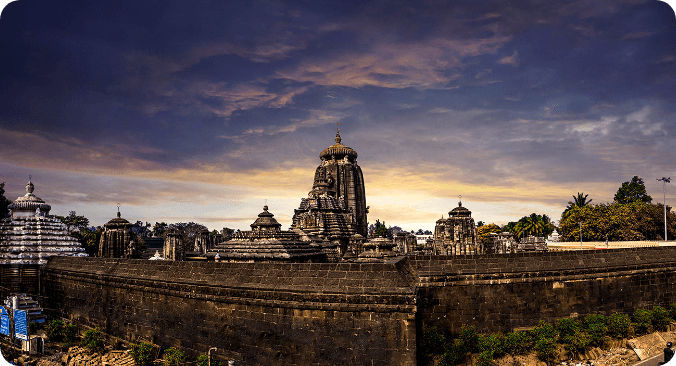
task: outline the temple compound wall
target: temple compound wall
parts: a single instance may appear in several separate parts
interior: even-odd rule
[[[631,313],[636,309],[676,302],[676,247],[661,247],[565,252],[542,252],[461,256],[408,256],[382,263],[232,263],[150,261],[123,259],[54,257],[50,260],[43,272],[42,289],[46,308],[59,309],[63,317],[88,326],[97,326],[107,333],[133,341],[145,340],[164,347],[177,346],[191,354],[205,353],[209,347],[218,347],[242,365],[296,364],[369,365],[373,364],[416,365],[417,338],[427,326],[435,326],[456,333],[463,324],[475,324],[482,332],[509,331],[515,328],[534,326],[541,319],[552,321],[558,318],[591,314]]]

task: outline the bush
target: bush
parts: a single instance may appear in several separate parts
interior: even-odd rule
[[[40,323],[36,322],[29,322],[29,334],[35,334],[40,327]]]
[[[199,355],[194,363],[198,366],[208,366],[209,364],[207,355]],[[211,366],[224,366],[223,362],[216,361],[212,359],[211,362]]]
[[[660,306],[655,306],[652,310],[652,324],[655,330],[664,331],[671,322],[672,320],[668,310]]]
[[[96,328],[85,331],[80,343],[83,347],[87,349],[89,353],[98,352],[103,351],[104,347],[103,335],[98,328]]]
[[[566,344],[568,350],[574,352],[581,353],[585,351],[589,346],[592,342],[592,337],[587,333],[581,330],[577,330]]]
[[[440,333],[440,332],[436,326],[433,326],[424,331],[421,341],[421,351],[422,355],[427,356],[443,354],[445,350],[446,339],[444,335]]]
[[[165,366],[178,365],[184,363],[186,359],[186,357],[183,352],[174,347],[170,347],[164,351],[163,356],[164,359],[163,362]]]
[[[538,334],[535,340],[534,348],[539,359],[549,364],[556,360],[558,356],[558,347],[555,338],[549,338],[542,334]]]
[[[489,366],[493,360],[494,356],[494,354],[487,350],[485,350],[480,352],[477,360],[476,363],[477,366]]]
[[[458,365],[463,362],[466,354],[462,345],[460,345],[460,342],[457,338],[453,343],[449,344],[446,348],[446,350],[438,362],[438,366],[451,366]]]
[[[120,350],[124,349],[123,345],[124,345],[122,340],[118,337],[114,337],[111,341],[111,345],[113,350]]]
[[[63,333],[64,323],[60,319],[56,319],[48,322],[45,327],[47,335],[51,341],[55,342],[59,342],[63,340]]]
[[[668,306],[668,308],[669,314],[672,319],[676,320],[676,303],[672,303],[672,304]]]
[[[468,353],[474,353],[478,351],[478,346],[479,334],[477,331],[476,326],[472,325],[463,325],[457,337],[456,342],[460,348],[463,354]]]
[[[558,337],[558,333],[554,327],[549,323],[543,320],[541,320],[531,331],[533,339],[536,340],[543,337],[552,339],[556,340]]]
[[[629,337],[630,332],[631,328],[631,318],[626,314],[613,313],[608,319],[608,333],[611,337],[619,339]]]
[[[531,336],[529,332],[525,331],[514,331],[506,334],[504,341],[504,346],[505,352],[515,355],[524,354],[532,349],[533,345]]]
[[[595,345],[600,347],[605,342],[608,331],[607,320],[604,315],[589,315],[585,317],[583,322],[585,329],[586,333],[588,333],[590,337],[591,343]]]
[[[571,344],[578,333],[581,332],[582,327],[580,323],[576,320],[571,318],[564,318],[558,320],[556,326],[561,342],[567,345]]]
[[[478,342],[478,350],[481,354],[481,352],[489,351],[493,356],[493,357],[497,357],[503,354],[505,350],[504,343],[504,336],[499,333],[493,333],[488,335],[480,335]]]
[[[652,313],[645,309],[639,309],[634,312],[632,317],[635,330],[637,335],[641,335],[646,334],[652,332]]]
[[[75,340],[77,336],[77,325],[75,324],[65,324],[62,330],[63,337],[63,341],[68,344],[72,344]]]
[[[130,344],[131,349],[130,349],[129,353],[133,359],[136,366],[146,366],[150,364],[151,358],[152,345],[144,342],[136,344]]]

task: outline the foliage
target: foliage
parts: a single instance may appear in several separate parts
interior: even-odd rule
[[[476,365],[481,366],[489,366],[495,357],[493,353],[487,350],[483,351],[481,351],[478,356],[476,363]]]
[[[676,320],[676,303],[673,303],[669,305],[668,310],[671,318],[675,320]]]
[[[35,334],[40,327],[40,323],[31,321],[30,323],[29,321],[29,334]]]
[[[479,238],[484,245],[486,244],[490,233],[498,233],[502,232],[502,230],[498,225],[494,224],[486,224],[482,225],[477,228],[477,233],[479,237]]]
[[[606,339],[606,335],[608,332],[607,320],[605,316],[596,314],[586,316],[583,322],[586,333],[590,335],[590,340],[592,344],[600,347]]]
[[[577,196],[573,196],[573,201],[569,201],[566,209],[563,213],[562,216],[564,216],[571,210],[576,207],[583,207],[591,203],[592,199],[587,200],[588,195],[579,192],[578,191]]]
[[[415,235],[430,235],[433,233],[429,230],[418,229],[415,233]]]
[[[70,234],[79,241],[89,256],[96,256],[98,253],[98,249],[100,238],[103,232],[103,228],[99,226],[100,227],[94,227],[86,228],[79,232],[74,232]]]
[[[671,323],[672,319],[670,316],[669,311],[664,308],[660,306],[655,306],[652,310],[652,325],[655,330],[662,331],[666,330],[667,326]]]
[[[208,230],[205,226],[192,222],[187,223],[176,223],[168,225],[166,229],[165,233],[179,234],[181,236],[183,243],[194,243],[195,237],[203,231],[205,230],[208,231]]]
[[[146,222],[145,224],[141,221],[136,221],[132,227],[131,226],[131,231],[133,232],[139,237],[143,238],[152,236],[151,226],[150,223]]]
[[[8,207],[11,203],[11,201],[9,200],[4,196],[5,192],[4,188],[5,184],[5,182],[1,182],[3,183],[0,183],[0,219],[4,218],[9,216],[9,209]]]
[[[59,216],[55,215],[54,217],[58,219],[65,224],[69,233],[76,232],[80,232],[88,228],[89,224],[89,220],[83,216],[78,216],[75,211],[70,211],[68,216]]]
[[[651,203],[652,199],[647,193],[645,187],[643,179],[635,175],[630,181],[622,183],[621,187],[618,190],[614,197],[614,201],[618,203],[627,203],[639,201],[647,204]]]
[[[487,335],[480,335],[478,341],[478,345],[479,357],[477,361],[477,365],[489,365],[494,358],[498,357],[504,353],[504,342],[502,334],[498,333],[494,333]]]
[[[649,310],[643,309],[638,309],[632,314],[633,324],[637,335],[641,335],[646,334],[652,332],[652,314]]]
[[[592,336],[588,333],[581,330],[576,330],[574,334],[570,338],[569,337],[565,343],[569,351],[577,352],[580,353],[585,351],[592,343]]]
[[[559,337],[562,343],[569,345],[573,342],[574,338],[577,337],[582,330],[582,326],[577,320],[570,318],[563,318],[558,320],[556,324],[556,328],[559,334]]]
[[[653,205],[644,203],[639,200],[624,204],[617,203],[607,204],[592,204],[581,207],[575,207],[560,219],[559,233],[564,241],[580,241],[580,221],[582,224],[582,235],[584,241],[603,241],[607,239],[613,241],[656,239],[662,239],[663,232],[663,208],[662,204]],[[669,235],[676,235],[676,214],[668,210],[668,227]]]
[[[208,356],[206,355],[199,355],[195,361],[196,366],[207,366],[209,365]],[[211,359],[211,366],[225,366],[222,362]]]
[[[611,337],[620,339],[628,337],[630,333],[631,327],[631,320],[629,315],[625,314],[614,313],[608,317],[608,333]]]
[[[523,236],[533,235],[539,237],[547,237],[554,231],[555,227],[547,215],[539,215],[533,212],[531,215],[522,217],[517,223],[510,222],[501,230],[512,232],[517,240]]]
[[[385,237],[389,238],[391,237],[391,233],[389,229],[388,230],[383,220],[382,224],[377,218],[375,225],[374,223],[371,227],[369,227],[371,233],[371,237]]]
[[[165,366],[178,365],[184,363],[186,359],[186,357],[183,352],[174,347],[170,347],[164,351],[163,356],[163,362]]]
[[[166,231],[168,226],[167,223],[163,222],[157,223],[159,222],[156,222],[153,227],[152,230],[154,236],[159,237],[159,236],[163,236]]]
[[[466,353],[463,346],[459,344],[460,342],[456,339],[454,342],[447,345],[445,352],[439,360],[437,365],[442,366],[446,366],[457,365],[463,362],[465,357]]]
[[[462,351],[465,351],[462,353],[474,353],[478,351],[479,334],[475,325],[463,325],[460,331],[456,340]]]
[[[85,332],[80,342],[81,346],[87,349],[89,353],[98,352],[103,351],[104,347],[103,335],[99,329],[100,328],[93,328],[95,329],[90,329]]]
[[[505,352],[515,355],[524,354],[528,351],[532,349],[533,344],[530,332],[518,330],[505,335],[504,344]]]
[[[559,352],[557,344],[555,339],[546,337],[542,335],[538,335],[535,339],[534,347],[537,356],[540,360],[544,361],[549,364],[553,362],[557,357]]]
[[[152,345],[144,342],[136,344],[130,344],[130,349],[129,353],[133,360],[136,366],[146,366],[150,364],[151,358]]]
[[[74,342],[77,336],[77,328],[78,328],[76,324],[65,324],[63,328],[63,338],[64,342],[69,343],[70,343]]]
[[[444,336],[435,325],[425,330],[423,333],[420,346],[420,350],[424,356],[428,356],[442,354],[444,351],[446,340],[445,336]]]
[[[58,342],[63,340],[63,333],[64,323],[59,319],[55,319],[47,322],[45,329],[48,337],[52,342]]]

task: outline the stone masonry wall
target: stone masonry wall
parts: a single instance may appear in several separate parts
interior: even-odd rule
[[[456,333],[463,324],[474,324],[482,331],[510,331],[515,328],[535,326],[540,319],[551,321],[565,317],[592,314],[630,313],[639,308],[647,308],[657,305],[667,305],[676,301],[676,247],[603,250],[448,257],[417,257],[409,262],[419,280],[418,295],[418,330],[428,326],[436,326]]]
[[[541,319],[552,321],[558,318],[596,313],[608,315],[614,312],[630,313],[637,309],[676,302],[676,247],[437,257],[423,256],[409,257],[384,264],[327,263],[319,264],[178,262],[88,258],[52,258],[44,270],[42,288],[48,308],[61,309],[62,316],[132,341],[147,340],[164,347],[177,346],[193,354],[205,353],[210,346],[225,350],[242,365],[384,364],[391,365],[415,365],[417,336],[426,327],[435,325],[455,333],[464,324],[475,324],[482,331],[507,331],[521,327],[532,327]]]
[[[312,365],[316,364],[347,365],[414,365],[416,356],[414,279],[404,266],[396,264],[309,264],[178,262],[93,258],[53,258],[45,268],[43,290],[49,308],[61,309],[63,317],[131,341],[149,341],[164,347],[177,346],[193,357],[214,347],[240,365]]]

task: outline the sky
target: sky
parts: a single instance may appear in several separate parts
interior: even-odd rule
[[[558,220],[571,197],[581,191],[596,203],[611,202],[619,186],[636,175],[643,178],[655,202],[663,202],[663,185],[656,178],[676,176],[676,17],[670,5],[656,0],[476,1],[271,1],[19,0],[5,3],[0,18],[0,179],[10,200],[23,195],[30,174],[36,194],[52,206],[52,214],[65,215],[72,210],[99,226],[116,216],[118,202],[123,217],[133,222],[196,222],[218,230],[224,227],[246,230],[266,203],[285,230],[290,225],[294,210],[311,189],[320,151],[333,144],[338,122],[343,144],[355,149],[364,177],[370,224],[378,220],[410,230],[433,229],[435,222],[456,206],[460,196],[476,221],[504,224],[535,212]],[[667,184],[667,205],[675,206],[676,187]]]

